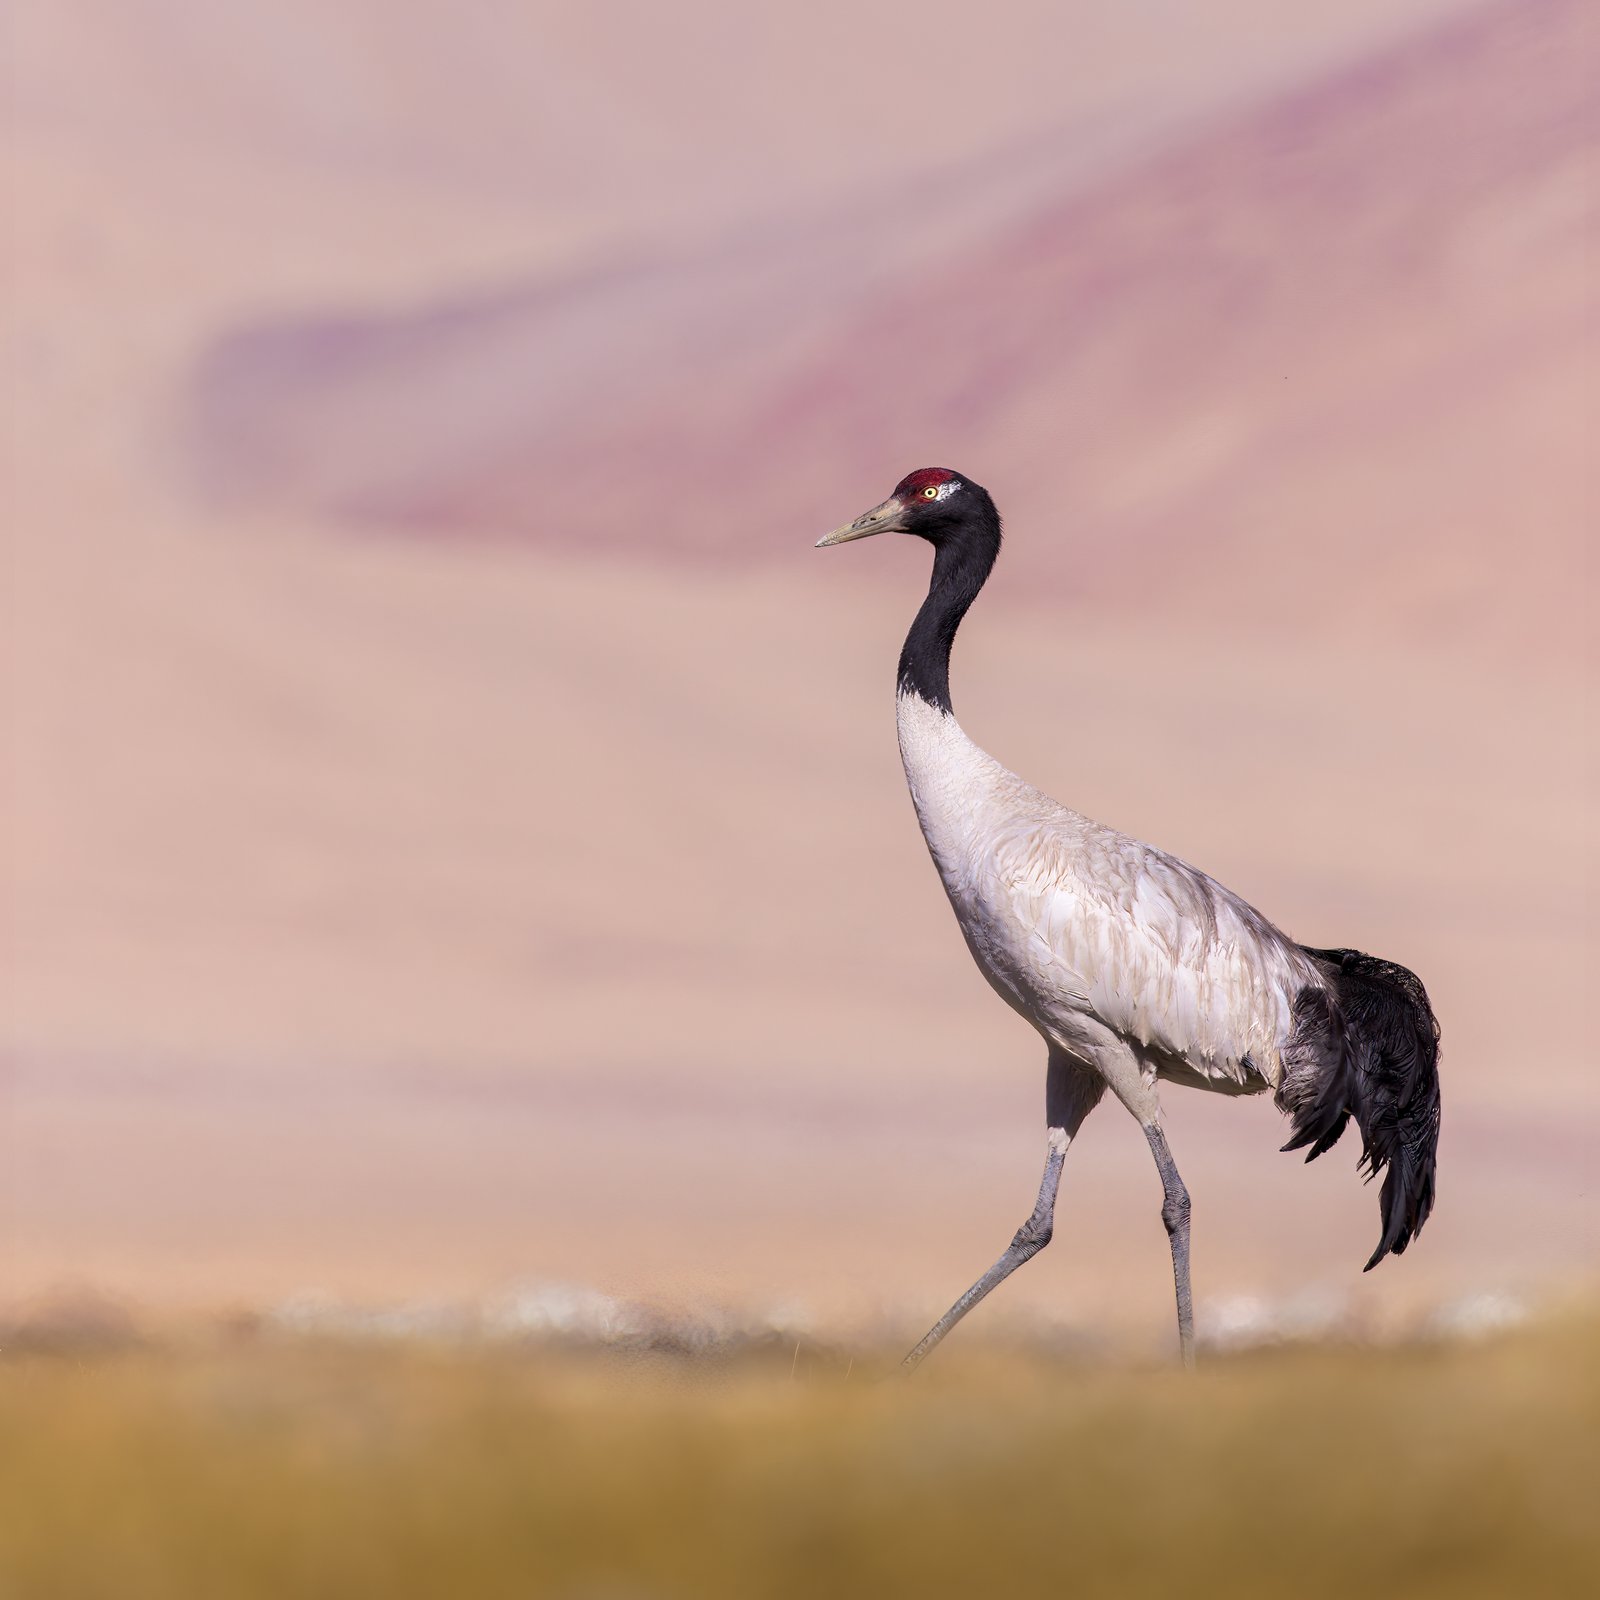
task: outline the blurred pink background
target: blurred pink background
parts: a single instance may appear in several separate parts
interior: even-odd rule
[[[1117,6],[1051,3],[614,6],[25,0],[8,15],[5,555],[0,1297],[88,1286],[151,1308],[269,1305],[310,1288],[359,1302],[477,1296],[527,1280],[844,1324],[933,1315],[1000,1249],[1032,1201],[1041,1134],[1043,1056],[970,965],[916,830],[893,744],[892,665],[927,572],[910,540],[818,554],[811,542],[921,464],[956,465],[995,492],[1009,546],[956,652],[957,710],[976,739],[1048,792],[1209,869],[1306,942],[1372,949],[1423,974],[1445,1027],[1440,1209],[1413,1254],[1362,1279],[1378,1216],[1347,1143],[1304,1169],[1271,1105],[1168,1092],[1172,1144],[1195,1199],[1197,1296],[1327,1294],[1374,1318],[1483,1288],[1544,1292],[1594,1268],[1600,1076],[1585,1019],[1595,971],[1593,681],[1597,62],[1594,13],[1574,0]],[[1135,1126],[1106,1109],[1072,1152],[1054,1251],[1005,1289],[1002,1315],[1165,1331],[1170,1288],[1156,1179]]]

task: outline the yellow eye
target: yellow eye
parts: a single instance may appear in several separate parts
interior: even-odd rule
[[[938,497],[939,491],[938,486],[928,485],[922,491],[923,498],[934,499]]]

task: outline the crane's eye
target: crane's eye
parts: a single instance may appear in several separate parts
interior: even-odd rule
[[[937,486],[929,485],[922,490],[923,497],[929,499],[934,499],[938,498],[939,490]]]

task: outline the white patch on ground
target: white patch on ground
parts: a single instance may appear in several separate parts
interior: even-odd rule
[[[536,1282],[512,1287],[487,1300],[481,1310],[479,1324],[483,1336],[502,1339],[552,1336],[604,1343],[637,1336],[647,1331],[651,1319],[642,1308],[585,1286],[558,1282]]]
[[[1356,1332],[1349,1297],[1339,1291],[1316,1287],[1276,1300],[1249,1294],[1223,1296],[1202,1302],[1197,1309],[1197,1339],[1203,1348],[1219,1351],[1239,1351],[1278,1344],[1352,1338]]]
[[[1531,1308],[1519,1297],[1502,1291],[1479,1291],[1444,1302],[1431,1313],[1424,1326],[1427,1334],[1446,1339],[1475,1340],[1518,1327],[1529,1319]]]

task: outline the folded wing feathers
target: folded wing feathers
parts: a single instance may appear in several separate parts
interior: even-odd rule
[[[1326,981],[1309,957],[1250,906],[1201,872],[1149,846],[1089,820],[1033,788],[973,744],[951,718],[908,693],[897,703],[901,750],[922,828],[969,938],[996,957],[985,965],[1003,968],[1001,944],[1030,977],[1028,985],[1074,1011],[1089,1010],[1114,1031],[1183,1064],[1199,1076],[1252,1089],[1278,1084],[1296,995]]]
[[[1098,1017],[1123,1036],[1185,1061],[1204,1076],[1275,1085],[1279,1075],[1279,1048],[1290,1030],[1293,998],[1316,975],[1297,947],[1243,901],[1205,875],[1165,854],[1062,809],[1062,816],[1030,819],[991,841],[990,870],[998,873],[1016,919]]]

